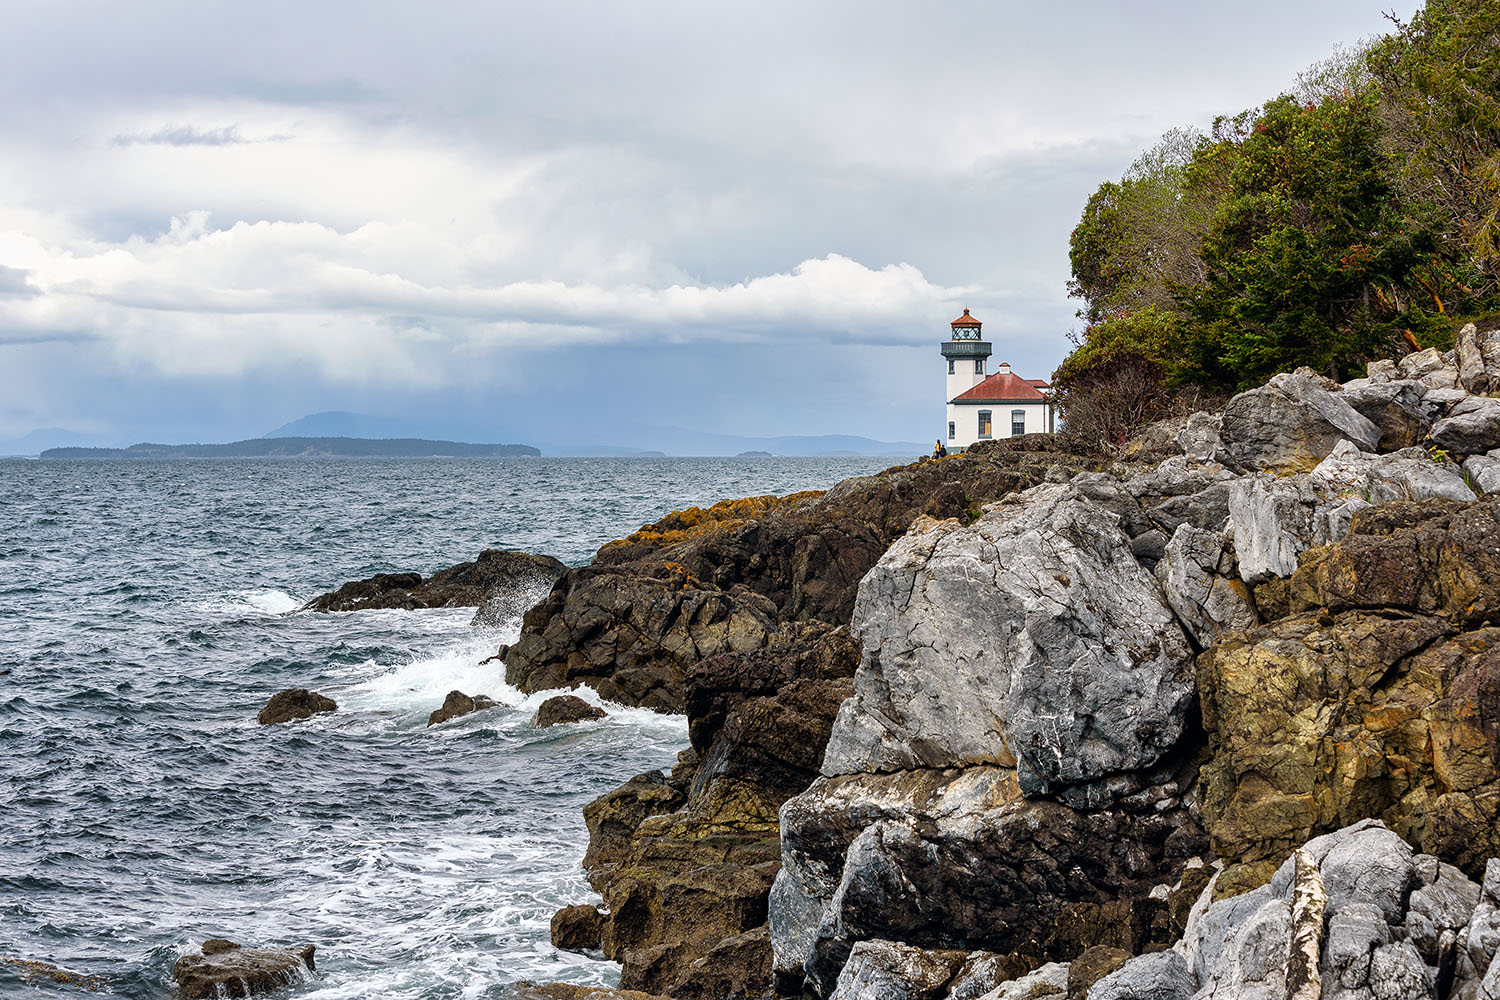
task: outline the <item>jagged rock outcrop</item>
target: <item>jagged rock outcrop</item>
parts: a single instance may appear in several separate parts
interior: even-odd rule
[[[1208,905],[1213,888],[1206,889],[1180,941],[1170,950],[1133,959],[1092,987],[1088,1000],[1189,1000],[1194,996],[1275,1000],[1377,1000],[1436,997],[1470,1000],[1490,996],[1500,977],[1495,953],[1500,942],[1500,860],[1490,860],[1482,887],[1431,855],[1419,854],[1379,822],[1367,820],[1310,841],[1282,863],[1267,886]]]
[[[1493,618],[1500,596],[1500,536],[1471,486],[1492,456],[1429,445],[1440,423],[1484,409],[1470,391],[1500,384],[1500,343],[1474,332],[1468,348],[1371,365],[1367,377],[1340,386],[1303,369],[1230,401],[1222,417],[1203,413],[1161,428],[1099,468],[1061,442],[1015,441],[841,485],[827,494],[760,498],[678,513],[602,550],[528,614],[521,642],[505,653],[508,679],[525,689],[586,683],[615,700],[688,713],[693,747],[670,773],[642,776],[589,807],[589,877],[606,902],[601,947],[623,965],[621,985],[686,998],[763,993],[767,950],[782,994],[927,996],[947,1000],[1093,993],[1127,972],[1143,997],[1197,993],[1200,973],[1177,952],[1163,952],[1086,985],[1122,957],[1168,946],[1209,904],[1192,905],[1214,868],[1209,839],[1227,863],[1214,891],[1249,889],[1309,836],[1373,815],[1471,876],[1495,852]],[[1315,932],[1318,895],[1309,875],[1283,901],[1287,914],[1276,1000],[1320,996],[1308,955],[1332,946]],[[1021,968],[1077,959],[1092,947],[1089,959],[1018,986]],[[964,978],[980,951],[1008,980]]]
[[[416,573],[377,574],[364,580],[349,582],[308,602],[302,610],[325,612],[377,609],[411,609],[453,607],[479,607],[474,624],[497,624],[506,614],[520,614],[543,597],[568,567],[550,556],[487,548],[474,561],[461,563],[424,578]]]
[[[314,970],[314,945],[306,945],[299,948],[246,948],[222,938],[204,941],[200,955],[186,954],[175,963],[173,973],[182,996],[188,1000],[225,996],[248,996],[280,989],[298,981]]]
[[[783,983],[803,982],[815,995],[828,996],[852,948],[860,941],[883,939],[929,948],[991,951],[1034,959],[1070,959],[1092,945],[1106,943],[1135,953],[1169,937],[1169,900],[1154,888],[1177,884],[1188,862],[1208,845],[1189,808],[1193,767],[1189,763],[1147,787],[1125,785],[1113,806],[1077,808],[1056,800],[1023,798],[1013,770],[990,766],[823,778],[782,808],[782,868],[771,895],[770,922],[778,976]]]
[[[823,774],[835,775],[996,764],[1015,768],[1023,789],[1037,792],[1149,766],[1178,741],[1192,693],[1191,649],[1153,577],[1140,566],[1115,514],[1064,485],[1045,485],[996,504],[974,523],[919,521],[874,567],[861,584],[854,623],[864,656],[855,679],[855,696],[842,707],[823,760]]]
[[[270,725],[310,718],[315,715],[335,712],[338,704],[332,699],[304,688],[284,689],[272,696],[256,717],[260,725]]]
[[[608,909],[601,943],[606,955],[622,962],[622,987],[664,992],[680,997],[743,995],[770,984],[770,942],[765,929],[768,895],[779,864],[778,808],[813,780],[838,706],[849,693],[858,650],[846,629],[805,622],[778,633],[780,645],[748,655],[722,654],[695,664],[686,680],[691,744],[672,775],[643,774],[585,809],[591,842],[583,864]]]
[[[1203,769],[1203,817],[1219,856],[1246,863],[1281,857],[1308,837],[1366,817],[1379,817],[1421,849],[1460,864],[1473,876],[1485,858],[1500,854],[1500,630],[1489,624],[1500,619],[1500,500],[1489,497],[1463,506],[1447,501],[1386,505],[1355,517],[1352,534],[1330,547],[1307,553],[1291,582],[1289,616],[1260,627],[1223,634],[1198,664],[1199,691],[1213,755]]]

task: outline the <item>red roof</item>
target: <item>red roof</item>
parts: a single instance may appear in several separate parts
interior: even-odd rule
[[[1045,402],[1046,398],[1037,388],[1047,386],[1046,381],[1025,379],[1009,372],[1002,372],[990,376],[972,388],[953,398],[952,402],[979,403],[989,402],[998,403],[1036,403]]]
[[[982,327],[981,322],[971,316],[968,308],[964,308],[962,316],[955,320],[950,325],[953,327]]]

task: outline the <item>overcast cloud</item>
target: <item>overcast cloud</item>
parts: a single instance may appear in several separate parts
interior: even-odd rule
[[[847,433],[918,441],[934,437],[942,416],[938,339],[965,304],[984,320],[998,357],[1043,378],[1063,358],[1076,304],[1065,297],[1067,235],[1089,193],[1165,130],[1257,104],[1287,88],[1302,67],[1385,27],[1379,4],[1360,0],[1236,3],[731,3],[642,1],[556,4],[3,3],[0,193],[0,439],[60,426],[121,442],[248,437],[315,410],[346,409],[392,417],[437,412],[469,439],[609,442],[620,425],[661,423],[746,434]]]

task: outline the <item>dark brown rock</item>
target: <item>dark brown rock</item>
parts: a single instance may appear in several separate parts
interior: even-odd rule
[[[1106,945],[1097,945],[1087,949],[1070,963],[1068,973],[1067,1000],[1085,1000],[1089,988],[1101,979],[1120,968],[1134,956],[1131,952]]]
[[[1200,702],[1214,757],[1203,769],[1203,815],[1217,853],[1235,863],[1222,880],[1250,887],[1269,867],[1311,836],[1376,817],[1413,845],[1479,876],[1485,859],[1500,851],[1500,630],[1493,625],[1500,613],[1500,504],[1486,497],[1470,504],[1441,501],[1387,504],[1355,517],[1352,534],[1332,545],[1305,553],[1290,586],[1291,615],[1264,627],[1226,634],[1198,660]]]
[[[194,1000],[222,995],[246,996],[273,991],[298,981],[305,973],[314,969],[314,946],[306,945],[299,948],[246,948],[222,939],[211,939],[204,944],[201,955],[185,955],[175,963],[173,974],[185,999]]]
[[[531,603],[541,598],[554,581],[565,572],[566,566],[552,557],[512,551],[489,549],[482,552],[474,561],[461,563],[440,571],[425,579],[416,573],[377,574],[365,580],[350,582],[307,603],[303,609],[323,612],[374,609],[412,609],[446,607],[485,607],[489,601],[509,592],[521,591],[534,595]]]
[[[454,690],[447,695],[442,706],[430,713],[428,723],[429,727],[478,711],[495,707],[498,703],[484,695],[469,696],[460,691]]]
[[[814,779],[838,704],[848,695],[859,651],[846,630],[814,622],[791,625],[779,633],[774,647],[741,656],[726,654],[698,662],[687,676],[693,750],[685,752],[670,778],[658,772],[640,776],[585,808],[591,843],[584,862],[591,881],[607,902],[604,952],[622,962],[622,985],[679,994],[691,976],[700,991],[723,981],[718,972],[694,964],[727,939],[735,940],[732,953],[743,958],[756,938],[736,940],[765,922],[768,892],[779,854],[777,810]],[[769,964],[757,988],[770,988]],[[738,962],[740,973],[763,966]]]
[[[260,725],[268,725],[309,718],[316,714],[331,713],[338,707],[332,699],[304,688],[285,689],[272,696],[257,716]]]
[[[540,705],[532,721],[532,725],[538,728],[545,728],[555,725],[594,720],[608,717],[606,712],[576,696],[570,695],[563,695],[549,698]]]
[[[690,963],[680,975],[671,992],[675,1000],[722,1000],[729,997],[738,1000],[768,1000],[776,994],[771,985],[771,950],[768,927],[762,926],[741,934],[726,938],[714,945],[706,954]]]
[[[572,951],[595,950],[600,948],[604,919],[596,907],[584,903],[562,908],[555,913],[550,923],[550,936],[553,945],[559,949]]]

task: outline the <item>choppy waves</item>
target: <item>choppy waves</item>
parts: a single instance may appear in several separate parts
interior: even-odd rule
[[[689,462],[545,463],[0,463],[0,761],[0,956],[39,960],[108,979],[116,996],[166,997],[173,962],[210,936],[255,944],[316,944],[318,971],[295,996],[408,1000],[496,996],[515,979],[613,982],[613,964],[551,948],[547,925],[556,907],[592,898],[578,865],[587,841],[580,807],[639,771],[670,765],[687,740],[683,719],[607,705],[608,718],[541,731],[529,724],[542,698],[508,688],[499,661],[484,662],[519,632],[519,608],[496,627],[472,628],[473,609],[316,614],[297,611],[310,595],[377,570],[442,568],[491,545],[549,552],[577,564],[595,547],[675,505],[821,485],[883,462]],[[337,700],[339,711],[290,725],[258,727],[254,714],[277,689],[308,686]],[[429,729],[427,717],[452,689],[493,697],[499,705]],[[0,994],[20,987],[0,964]]]

